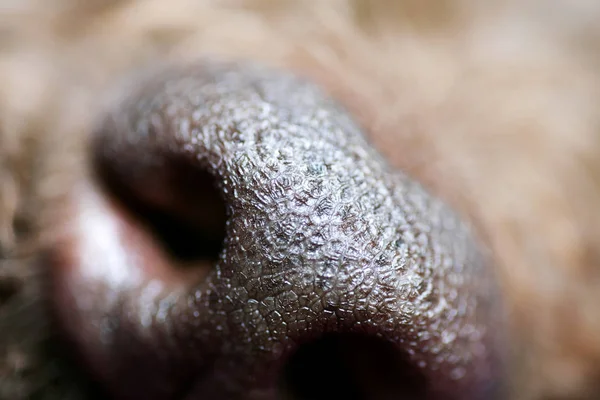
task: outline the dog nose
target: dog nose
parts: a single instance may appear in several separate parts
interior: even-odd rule
[[[94,184],[73,193],[72,220],[80,227],[54,259],[56,281],[63,292],[60,308],[68,310],[69,331],[93,371],[117,398],[213,398],[217,399],[336,398],[341,392],[345,398],[490,398],[490,384],[497,380],[499,321],[495,283],[486,260],[470,230],[451,209],[403,173],[393,170],[369,144],[360,130],[343,109],[313,85],[288,74],[253,65],[204,62],[152,72],[132,85],[103,119],[91,140]],[[316,381],[328,382],[329,389],[317,389]]]

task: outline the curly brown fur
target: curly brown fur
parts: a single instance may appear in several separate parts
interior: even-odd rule
[[[404,168],[471,218],[494,251],[504,292],[511,306],[515,398],[598,398],[600,374],[600,214],[596,211],[600,200],[600,142],[598,112],[600,30],[595,25],[600,9],[593,0],[548,2],[532,0],[520,1],[336,1],[313,3],[288,1],[204,2],[195,0],[83,2],[66,0],[32,1],[17,2],[3,14],[0,43],[0,239],[5,253],[14,239],[12,225],[15,214],[26,220],[32,231],[16,238],[16,254],[0,261],[0,399],[36,398],[30,394],[43,387],[48,398],[65,398],[82,379],[73,378],[46,346],[49,334],[36,266],[36,249],[54,234],[46,222],[72,179],[71,171],[82,163],[81,132],[88,130],[98,108],[99,94],[141,66],[163,59],[184,60],[207,54],[233,58],[247,58],[297,71],[322,84],[366,126],[377,147],[397,166]]]

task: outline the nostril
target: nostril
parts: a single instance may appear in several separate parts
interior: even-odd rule
[[[0,276],[0,307],[12,299],[21,289],[24,283],[19,279],[10,277],[4,277]]]
[[[171,177],[171,185],[179,191],[188,189],[190,193],[167,194],[171,200],[161,200],[138,189],[134,194],[130,186],[111,170],[111,166],[105,163],[98,163],[95,167],[106,192],[111,194],[130,212],[133,217],[153,235],[166,253],[176,261],[184,263],[198,261],[211,263],[217,261],[225,240],[226,208],[214,177],[207,171],[174,166],[178,172]],[[185,201],[185,204],[174,204],[172,198],[177,198],[179,202]]]
[[[280,398],[291,400],[326,400],[337,398],[352,400],[423,399],[426,395],[428,382],[420,370],[416,368],[400,350],[392,344],[377,337],[357,334],[328,334],[314,341],[302,345],[287,361],[280,378]]]

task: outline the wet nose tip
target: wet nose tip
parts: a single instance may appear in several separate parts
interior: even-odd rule
[[[326,175],[313,177],[302,172],[297,180],[292,172],[276,174],[246,193],[252,200],[238,198],[246,204],[230,218],[228,246],[218,267],[224,287],[238,287],[244,295],[239,299],[254,304],[258,313],[256,320],[245,319],[244,325],[261,326],[259,335],[252,328],[248,341],[255,344],[275,343],[274,351],[265,357],[278,366],[281,356],[290,357],[285,371],[287,384],[294,386],[295,378],[325,365],[355,374],[368,364],[374,372],[382,365],[389,365],[380,377],[391,371],[397,377],[373,385],[399,394],[401,390],[449,398],[462,391],[472,392],[473,399],[486,392],[483,388],[494,375],[496,343],[490,328],[497,317],[493,303],[494,285],[486,271],[486,261],[468,229],[449,208],[402,175],[394,173],[376,157],[359,160],[352,154],[337,152],[341,159],[326,164]],[[363,168],[351,172],[349,164],[358,165]],[[308,164],[293,162],[294,169]],[[330,148],[319,157],[334,152]]]

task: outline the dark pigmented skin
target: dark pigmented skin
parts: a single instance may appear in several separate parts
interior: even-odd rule
[[[280,378],[287,361],[304,345],[327,335],[354,335],[378,339],[405,361],[408,386],[404,395],[429,399],[491,399],[498,382],[501,320],[492,271],[469,230],[447,206],[401,172],[392,169],[372,147],[345,111],[315,86],[289,74],[250,64],[201,61],[183,66],[170,66],[135,80],[104,115],[90,142],[93,165],[89,177],[73,189],[62,225],[69,228],[51,252],[54,305],[59,322],[77,350],[81,363],[114,399],[281,399]],[[173,256],[135,213],[141,204],[187,222],[198,247],[211,236],[224,239],[215,262],[195,258],[185,263]],[[212,178],[219,198],[210,197],[213,190],[206,174]],[[223,204],[227,222],[220,220],[219,204]],[[403,398],[401,386],[394,396],[372,398]]]

